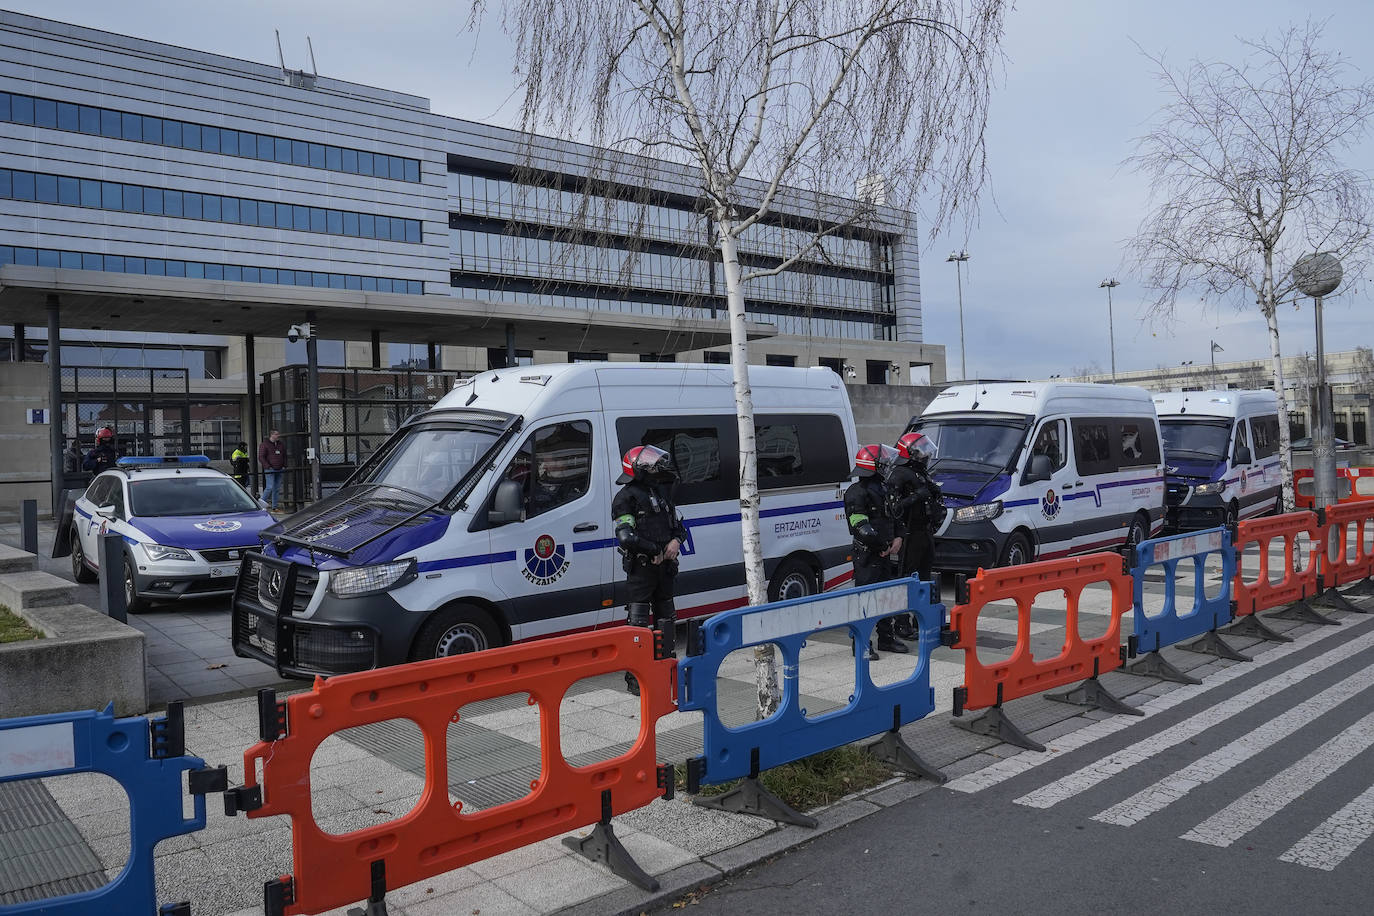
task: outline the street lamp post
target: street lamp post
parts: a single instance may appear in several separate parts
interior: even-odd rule
[[[1112,278],[1103,280],[1100,284],[1100,288],[1106,288],[1107,292],[1109,312],[1109,342],[1111,354],[1111,371],[1113,383],[1117,381],[1116,372],[1114,342],[1114,323],[1112,305],[1112,289],[1121,284]]]
[[[1312,408],[1314,426],[1312,440],[1315,503],[1319,510],[1335,505],[1337,501],[1332,394],[1325,375],[1322,300],[1339,286],[1343,277],[1342,265],[1336,257],[1328,253],[1318,253],[1301,257],[1293,268],[1293,277],[1300,292],[1313,298],[1314,304],[1316,359],[1316,383]]]
[[[962,285],[961,264],[968,261],[970,256],[965,249],[958,252],[952,252],[947,258],[947,262],[954,262],[956,266],[956,275],[958,291],[958,299],[960,331],[961,367],[961,379],[968,379],[966,360],[964,325],[964,316],[962,302]]]

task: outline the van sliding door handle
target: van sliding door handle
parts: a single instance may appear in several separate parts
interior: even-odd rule
[[[573,529],[573,533],[583,533],[598,530],[599,526],[598,524],[589,522],[576,525]]]

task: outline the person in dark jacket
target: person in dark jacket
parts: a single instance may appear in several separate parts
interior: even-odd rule
[[[119,453],[115,446],[115,433],[110,427],[102,427],[96,434],[96,445],[86,456],[82,464],[82,469],[98,474],[115,466]]]
[[[678,569],[678,555],[688,533],[671,499],[671,485],[678,477],[670,455],[656,446],[642,445],[627,450],[622,461],[623,472],[616,482],[622,486],[613,499],[611,508],[614,530],[627,579],[628,592],[627,623],[632,626],[648,627],[654,625],[662,632],[665,647],[672,652],[675,642],[675,623],[674,584]],[[639,685],[634,676],[626,671],[627,691],[639,696]]]
[[[855,472],[859,478],[844,494],[844,510],[853,541],[854,585],[859,586],[889,581],[897,576],[897,563],[906,529],[902,519],[890,514],[885,481],[878,470],[895,457],[885,455],[884,450],[892,451],[890,446],[866,445],[858,450],[855,460]],[[879,650],[900,653],[909,652],[908,647],[896,637],[893,629],[896,618],[888,617],[877,624],[877,646]],[[869,651],[870,658],[877,658],[870,644]]]
[[[281,499],[281,487],[286,458],[285,446],[280,440],[280,431],[272,428],[267,439],[260,444],[258,451],[259,466],[264,470],[265,486],[261,498],[268,503],[271,510],[277,510]]]
[[[947,512],[938,486],[928,472],[929,459],[935,452],[935,447],[929,438],[918,432],[911,432],[903,435],[896,443],[893,459],[886,470],[886,486],[890,515],[902,519],[906,529],[898,564],[900,577],[916,575],[923,581],[931,581],[934,552],[934,534],[943,523]],[[894,632],[903,639],[919,638],[909,614],[905,616],[894,626]]]

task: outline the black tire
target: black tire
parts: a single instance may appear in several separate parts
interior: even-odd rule
[[[998,560],[998,567],[1019,566],[1033,561],[1032,549],[1028,538],[1022,533],[1016,532],[1005,542]]]
[[[1239,519],[1239,507],[1237,502],[1233,500],[1227,507],[1224,519],[1224,526],[1234,531]]]
[[[779,566],[768,584],[768,597],[770,602],[808,597],[818,593],[819,587],[815,570],[806,562],[797,558],[787,558]]]
[[[1139,513],[1133,517],[1127,532],[1126,547],[1133,550],[1136,545],[1149,538],[1149,517]]]
[[[87,567],[84,561],[84,553],[79,534],[73,531],[71,537],[71,549],[70,553],[73,577],[76,582],[84,584],[92,583],[98,581],[98,574]]]
[[[458,605],[437,610],[423,624],[414,641],[410,655],[411,662],[468,653],[501,646],[503,641],[491,616],[482,609],[469,605]]]
[[[134,562],[132,557],[126,553],[124,564],[124,591],[126,611],[132,613],[137,613],[148,609],[151,605],[150,601],[138,595],[136,589],[136,580],[134,574]]]

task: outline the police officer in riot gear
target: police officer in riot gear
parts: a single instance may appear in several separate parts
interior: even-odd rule
[[[623,567],[628,575],[628,625],[648,627],[656,623],[662,634],[665,647],[672,652],[675,640],[675,611],[673,587],[678,568],[678,553],[687,536],[687,531],[671,500],[671,485],[678,477],[669,453],[652,445],[641,445],[626,451],[622,461],[623,472],[616,482],[623,485],[612,501],[611,513]],[[639,686],[634,676],[626,672],[628,692],[638,696]]]
[[[906,531],[899,557],[899,576],[907,577],[917,574],[922,581],[931,581],[934,552],[934,533],[943,523],[947,512],[938,486],[929,473],[928,464],[936,449],[929,438],[918,432],[908,432],[896,442],[894,457],[885,470],[889,514],[904,521]],[[900,638],[913,639],[918,637],[910,617],[906,615],[895,626],[894,631]]]
[[[119,453],[115,445],[115,435],[113,430],[107,425],[96,432],[96,446],[86,456],[82,464],[83,469],[97,474],[114,467],[119,457]]]
[[[897,561],[906,531],[903,519],[890,514],[886,486],[880,471],[884,464],[895,459],[895,453],[885,456],[883,450],[892,451],[890,446],[866,445],[858,450],[855,460],[855,472],[860,479],[846,490],[844,497],[845,513],[853,540],[855,585],[867,585],[889,580],[897,576]],[[896,637],[893,630],[895,618],[888,617],[877,624],[877,646],[879,650],[897,653],[908,653],[908,647]],[[876,657],[870,645],[870,658]]]

